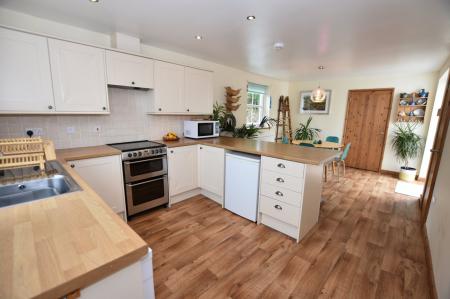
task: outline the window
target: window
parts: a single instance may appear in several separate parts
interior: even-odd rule
[[[259,125],[259,124],[264,116],[269,115],[269,108],[270,103],[268,99],[267,92],[267,86],[252,83],[248,83],[247,92],[247,102],[246,121],[247,125]]]

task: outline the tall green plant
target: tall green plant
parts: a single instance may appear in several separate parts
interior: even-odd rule
[[[224,115],[226,111],[225,107],[217,102],[213,105],[213,113],[211,117],[211,119],[215,121],[219,121],[220,122],[223,118]]]
[[[236,119],[232,112],[227,112],[225,106],[216,102],[213,106],[213,112],[211,116],[210,115],[211,120],[219,121],[220,126],[222,130],[223,131],[234,132],[236,125]]]
[[[422,139],[419,135],[414,132],[419,123],[413,122],[401,122],[395,124],[395,129],[393,133],[392,140],[392,148],[394,151],[395,155],[399,162],[403,163],[406,168],[408,168],[409,160],[417,157],[421,151],[423,143]]]
[[[310,116],[306,122],[305,124],[301,123],[300,122],[299,127],[295,132],[295,136],[294,138],[298,140],[313,140],[319,138],[319,134],[321,130],[317,128],[311,128],[310,125],[312,120],[312,116]]]

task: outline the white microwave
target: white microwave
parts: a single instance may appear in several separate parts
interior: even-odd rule
[[[184,137],[197,139],[204,138],[218,137],[220,132],[219,121],[184,121]]]

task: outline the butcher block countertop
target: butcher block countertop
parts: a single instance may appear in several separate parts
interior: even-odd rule
[[[116,214],[106,204],[64,161],[120,154],[120,152],[107,146],[92,147],[57,151],[57,157],[70,175],[74,178],[83,190],[18,205],[0,208],[0,298],[59,298],[78,289],[81,289],[137,261],[147,253],[147,244]]]
[[[302,147],[297,145],[286,144],[255,140],[226,137],[221,137],[217,138],[203,139],[193,140],[195,139],[182,138],[177,141],[157,141],[166,144],[170,148],[182,146],[200,144],[223,148],[229,150],[237,151],[252,154],[265,156],[292,161],[307,164],[320,165],[333,159],[339,155],[339,151],[306,147]]]

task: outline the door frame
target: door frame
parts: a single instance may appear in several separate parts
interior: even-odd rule
[[[428,215],[431,203],[434,193],[434,189],[437,176],[438,175],[443,148],[445,144],[447,134],[450,120],[450,76],[448,77],[446,89],[443,102],[439,112],[440,112],[440,116],[434,142],[431,151],[432,152],[423,192],[419,203],[421,207],[421,217],[422,225],[425,225]],[[435,164],[436,165],[433,170],[433,159],[436,159]],[[429,189],[428,195],[425,199],[426,192]]]
[[[392,105],[394,94],[395,88],[391,87],[389,88],[378,88],[356,89],[349,89],[348,92],[346,108],[346,113],[344,122],[344,126],[343,139],[345,143],[345,138],[346,134],[348,117],[349,110],[350,96],[351,92],[366,91],[390,91],[391,95],[389,104],[389,108],[388,117],[386,122],[384,136],[384,140],[382,148],[382,152],[378,167],[378,171],[376,172],[380,173],[382,169],[381,168],[384,157],[385,148],[387,139],[389,124],[390,124],[392,109]]]

